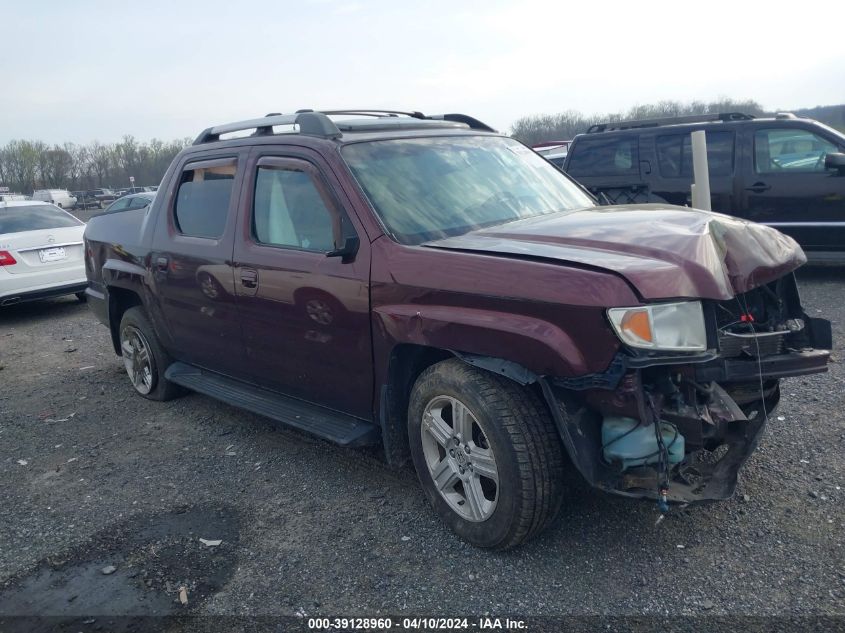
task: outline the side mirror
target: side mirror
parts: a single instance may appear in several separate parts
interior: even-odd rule
[[[343,263],[347,263],[353,261],[361,242],[357,236],[347,236],[344,240],[342,246],[326,253],[326,257],[341,257]]]
[[[825,169],[837,169],[841,175],[845,174],[845,153],[830,153],[826,154],[824,163]]]

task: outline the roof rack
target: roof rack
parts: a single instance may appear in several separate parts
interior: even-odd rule
[[[274,135],[273,126],[296,125],[300,128],[297,133],[331,139],[341,138],[342,133],[337,124],[328,117],[333,116],[362,116],[379,118],[392,123],[400,117],[431,121],[444,121],[466,125],[471,129],[496,132],[493,128],[470,116],[456,113],[427,116],[417,111],[410,112],[390,110],[368,109],[360,109],[316,111],[307,109],[298,110],[293,114],[270,113],[264,117],[214,126],[203,130],[193,143],[195,145],[219,141],[221,135],[246,130],[254,129],[253,136]],[[348,131],[352,126],[340,124]]]
[[[718,113],[648,119],[620,121],[596,124],[590,126],[587,131],[588,134],[615,130],[621,130],[669,125],[706,122],[750,120],[756,118],[752,115],[738,112],[730,112],[726,113]]]

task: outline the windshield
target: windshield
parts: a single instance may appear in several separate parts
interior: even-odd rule
[[[342,149],[343,156],[387,229],[398,242],[415,244],[465,233],[475,229],[534,216],[593,206],[591,198],[558,170],[531,150],[514,140],[502,137],[462,136],[456,137],[402,139],[350,144]]]
[[[82,225],[83,223],[71,215],[59,209],[49,205],[0,206],[0,234],[14,233],[28,231],[69,227]]]

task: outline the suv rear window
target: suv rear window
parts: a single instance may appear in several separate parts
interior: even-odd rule
[[[611,138],[583,138],[576,142],[570,150],[572,154],[567,171],[571,176],[634,176],[639,174],[638,138],[634,136]]]
[[[234,160],[212,161],[194,166],[189,164],[182,174],[175,204],[174,217],[177,228],[183,235],[195,237],[212,238],[219,238],[225,230],[236,168]]]
[[[691,136],[689,133],[679,134],[661,135],[656,137],[656,146],[660,175],[667,178],[683,177],[692,178]],[[734,158],[734,133],[729,131],[706,131],[708,165],[710,176],[726,176],[733,174]]]
[[[14,206],[6,207],[0,206],[0,234],[12,233],[46,229],[62,228],[82,225],[83,223],[76,218],[52,206],[46,205],[27,205],[25,206]]]

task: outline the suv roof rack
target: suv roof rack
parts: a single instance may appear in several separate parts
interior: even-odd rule
[[[254,129],[253,136],[274,135],[273,126],[296,125],[300,128],[297,133],[331,139],[342,137],[341,127],[347,131],[358,129],[362,130],[371,130],[379,128],[379,122],[365,123],[345,121],[337,123],[331,120],[329,116],[360,116],[381,119],[385,127],[389,126],[395,128],[402,127],[400,117],[405,117],[419,121],[440,121],[465,125],[471,129],[496,132],[496,130],[471,116],[455,113],[427,116],[417,111],[412,112],[363,108],[359,109],[333,110],[316,111],[308,109],[299,110],[292,114],[271,113],[262,118],[251,119],[210,127],[202,131],[193,144],[196,145],[219,141],[222,134]]]
[[[737,112],[729,112],[727,113],[718,113],[658,118],[612,122],[591,125],[587,130],[587,134],[616,130],[623,130],[636,128],[657,127],[668,125],[722,121],[738,121],[755,119],[753,115]]]

